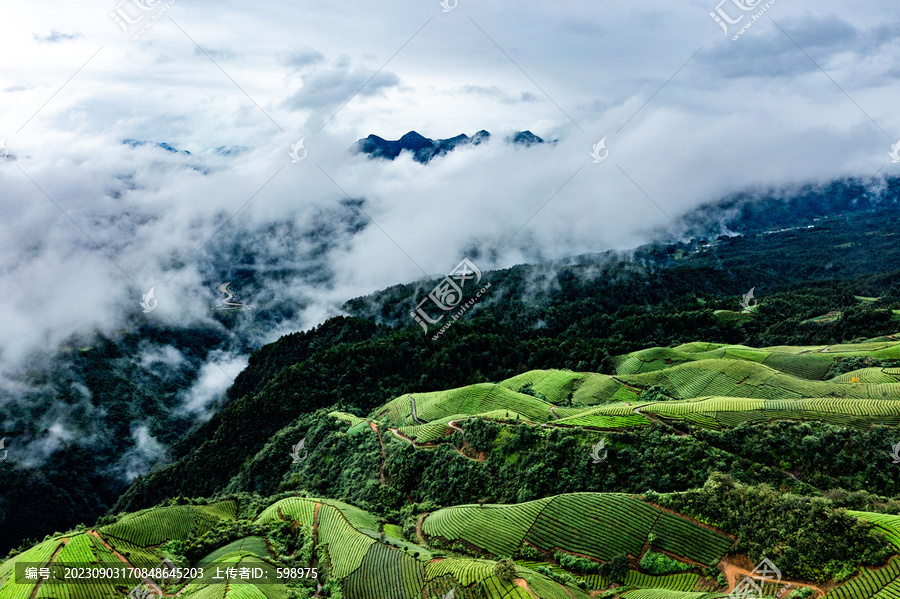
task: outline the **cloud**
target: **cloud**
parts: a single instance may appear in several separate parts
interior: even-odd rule
[[[124,478],[129,481],[148,472],[155,466],[160,465],[167,460],[168,454],[166,447],[150,434],[148,425],[140,424],[132,427],[131,434],[133,444],[123,457],[122,462],[124,469]]]
[[[397,75],[388,71],[374,71],[358,66],[352,67],[344,60],[339,59],[330,67],[315,68],[303,76],[301,88],[294,93],[284,102],[284,106],[292,110],[313,110],[323,108],[336,108],[353,97],[366,98],[383,94],[386,90],[399,86],[400,80]]]
[[[50,34],[44,35],[34,33],[34,40],[40,43],[53,44],[82,38],[85,36],[80,33],[64,33],[59,31],[53,30]]]
[[[227,48],[222,47],[220,48],[205,47],[195,46],[194,53],[197,56],[209,57],[217,61],[225,61],[234,59],[238,56],[234,52]]]
[[[661,0],[604,6],[545,4],[523,12],[493,0],[443,15],[438,4],[306,7],[282,1],[253,7],[235,1],[176,3],[135,43],[109,17],[54,0],[38,16],[21,3],[8,6],[5,22],[14,23],[5,42],[18,50],[0,56],[0,134],[16,161],[0,161],[0,381],[18,399],[58,401],[49,390],[25,388],[13,373],[76,336],[152,327],[202,327],[227,337],[179,400],[184,412],[203,418],[255,347],[338,314],[344,300],[448,270],[468,255],[483,269],[638,245],[663,232],[679,233],[672,221],[702,204],[744,189],[782,188],[844,176],[898,175],[886,154],[900,133],[897,111],[900,18],[892,1],[870,2],[866,11],[850,11],[834,0],[818,2],[815,9],[779,1],[767,12],[828,73],[827,77],[766,17],[733,42],[708,16],[716,2],[699,1],[678,8]],[[424,166],[403,155],[393,162],[370,161],[347,150],[370,132],[392,140],[413,129],[435,140],[482,129],[492,133],[491,142],[456,150]],[[141,347],[141,364],[166,381],[195,364],[172,348]],[[211,309],[223,299],[217,285],[231,280],[251,309],[230,315],[227,327]],[[526,129],[559,143],[522,148],[501,142],[510,133]],[[31,31],[80,31],[63,47]],[[41,423],[47,430],[74,417],[56,406]],[[222,58],[219,69],[197,51],[181,29]],[[605,136],[609,159],[592,164],[590,146]],[[287,152],[303,136],[309,155],[293,164]],[[144,314],[139,301],[153,287],[159,307]],[[62,438],[63,430],[48,434],[36,460]],[[126,138],[154,142],[137,148],[124,144]],[[192,153],[167,153],[157,142]]]
[[[213,352],[209,360],[201,369],[197,380],[194,385],[182,394],[182,405],[179,410],[203,420],[210,416],[209,409],[216,401],[221,399],[225,391],[232,383],[235,376],[247,366],[247,357],[227,355],[222,352]]]
[[[307,67],[319,64],[325,60],[324,54],[310,47],[302,47],[292,51],[283,61],[284,65],[290,67],[294,70],[301,70]]]
[[[477,96],[495,99],[505,104],[514,104],[520,102],[534,102],[539,99],[533,92],[527,91],[523,91],[518,94],[511,94],[502,90],[496,86],[488,86],[466,85],[459,88],[462,93],[471,94]]]

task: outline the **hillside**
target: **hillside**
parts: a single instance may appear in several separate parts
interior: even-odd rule
[[[159,506],[103,518],[95,526],[52,535],[0,565],[0,597],[48,596],[64,586],[14,578],[17,563],[46,567],[72,561],[153,567],[161,562],[196,568],[189,579],[158,582],[165,594],[189,597],[266,597],[272,599],[326,595],[362,599],[433,597],[587,599],[595,593],[626,599],[722,599],[766,557],[780,570],[778,581],[757,580],[766,597],[882,599],[900,587],[900,490],[883,449],[900,424],[900,342],[887,335],[850,344],[754,347],[693,341],[670,348],[648,348],[611,358],[614,374],[551,369],[530,370],[495,383],[478,383],[444,391],[403,393],[362,417],[339,409],[310,412],[278,431],[210,499],[165,499]],[[209,575],[218,567],[246,568],[277,579],[283,568],[315,569],[318,578],[295,579],[289,584],[213,582]],[[143,582],[133,577],[112,583],[66,586],[68,596],[119,597]],[[136,485],[125,497],[134,503],[146,487]],[[150,478],[165,484],[166,469]],[[741,451],[740,444],[754,443],[753,453]]]
[[[733,568],[727,557],[743,540],[629,494],[580,493],[555,496],[515,505],[463,505],[420,514],[411,511],[403,528],[356,507],[338,501],[295,495],[263,502],[259,497],[236,496],[218,501],[164,506],[116,517],[113,522],[52,537],[0,565],[0,599],[20,597],[66,597],[117,598],[141,588],[167,596],[228,599],[305,597],[311,592],[366,599],[402,599],[420,597],[587,599],[596,591],[612,588],[608,597],[722,597],[734,581],[722,576],[714,566]],[[825,508],[846,527],[836,549],[846,548],[848,539],[856,545],[843,557],[883,562],[888,555],[876,530],[895,526],[890,517],[864,512],[845,513]],[[868,587],[869,571],[831,590],[828,597],[881,597],[871,591],[900,585],[896,557],[878,575],[882,586]],[[791,591],[798,597],[824,593],[824,581],[802,582],[780,574],[775,582],[763,580],[767,597]],[[64,579],[67,564],[84,568],[103,580],[80,578],[77,583],[26,579],[24,567],[45,568]],[[162,563],[172,576],[142,576],[134,569],[159,567]],[[217,582],[226,568],[234,568],[227,582]],[[237,573],[243,568],[250,574],[241,579]]]
[[[26,476],[27,468],[11,462],[0,467],[0,481],[9,487],[0,532],[11,546],[21,545],[1,567],[7,576],[16,564],[73,556],[155,565],[163,558],[185,565],[233,564],[235,568],[315,567],[332,578],[282,585],[172,585],[166,591],[200,597],[434,597],[581,597],[594,592],[634,599],[714,599],[728,592],[765,557],[777,565],[797,599],[833,592],[837,599],[889,597],[899,572],[894,516],[900,513],[900,479],[891,457],[900,423],[900,275],[845,245],[849,224],[829,222],[819,228],[638,251],[631,261],[608,256],[549,268],[521,267],[491,273],[492,293],[436,342],[410,320],[407,309],[422,285],[399,286],[346,305],[355,315],[335,318],[310,331],[294,333],[255,351],[213,417],[178,437],[171,433],[170,461],[137,478],[99,521],[84,507],[84,526],[72,527],[73,504],[89,504],[96,487],[67,467],[71,459],[88,460],[90,453],[68,453],[49,485]],[[897,220],[873,215],[854,217],[853,231],[868,230],[885,262],[898,251],[890,242]],[[108,379],[102,360],[86,369],[117,420],[122,401],[107,384],[143,371],[124,368]],[[740,319],[723,318],[755,283],[759,304]],[[31,586],[3,588],[12,596],[86,595]],[[107,342],[79,354],[84,359],[106,352],[127,364],[128,356]],[[125,585],[97,585],[85,593],[124,596]],[[812,281],[793,273],[790,261],[808,261]],[[841,255],[834,270],[823,267]],[[160,385],[160,398],[174,396]]]
[[[892,107],[900,92],[900,0],[830,4],[768,0],[713,0],[686,8],[670,2],[534,2],[523,5],[457,0],[373,3],[116,0],[102,15],[62,1],[46,12],[8,1],[0,95],[5,99],[0,143],[0,599],[900,599],[900,114]]]
[[[362,417],[392,398],[411,391],[437,391],[505,380],[532,370],[553,369],[612,374],[612,357],[661,346],[668,351],[699,339],[735,346],[826,345],[888,335],[899,330],[900,280],[895,269],[900,251],[894,240],[900,231],[894,202],[900,180],[890,179],[886,188],[872,191],[852,179],[794,194],[737,198],[705,214],[744,236],[703,237],[672,243],[487,272],[493,290],[436,342],[423,334],[408,312],[437,281],[417,281],[350,301],[343,307],[349,314],[260,347],[252,341],[297,314],[296,303],[287,298],[251,310],[213,313],[220,327],[150,326],[141,319],[112,335],[90,334],[35,357],[17,377],[3,415],[9,460],[0,467],[3,508],[0,512],[0,553],[55,531],[92,521],[112,508],[135,476],[150,473],[152,486],[138,478],[139,500],[129,493],[114,509],[140,509],[174,495],[206,496],[226,487],[247,460],[301,415],[320,409],[346,411]],[[186,402],[210,371],[221,376],[216,356],[250,354],[249,363],[226,393],[207,406],[214,415],[208,422],[184,410]],[[236,270],[241,296],[253,297],[269,284],[266,272]],[[735,311],[750,286],[761,303],[753,316],[735,321],[721,318],[723,311]],[[73,414],[63,432],[43,418],[49,404],[51,413]],[[17,447],[42,447],[43,463],[24,462]],[[825,361],[808,372],[779,370],[803,378],[821,376]],[[207,273],[216,290],[223,274]],[[763,364],[778,369],[775,355]],[[770,232],[772,225],[790,230]]]

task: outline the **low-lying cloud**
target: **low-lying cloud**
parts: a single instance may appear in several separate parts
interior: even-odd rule
[[[50,1],[40,20],[23,7],[8,8],[17,29],[9,34],[0,77],[0,134],[12,159],[0,160],[0,375],[6,388],[16,388],[16,374],[35,352],[51,351],[74,335],[96,331],[109,336],[139,323],[173,327],[210,327],[233,339],[200,368],[194,385],[182,393],[181,410],[204,415],[245,363],[249,349],[337,314],[344,300],[395,284],[446,272],[467,255],[483,269],[638,245],[663,232],[677,233],[676,219],[703,203],[743,190],[778,188],[852,175],[874,182],[898,170],[887,155],[900,130],[894,106],[900,87],[894,56],[900,48],[900,28],[893,3],[876,1],[864,14],[850,14],[840,2],[817,2],[815,13],[781,1],[735,42],[708,17],[715,3],[700,1],[678,9],[661,1],[586,10],[582,6],[541,5],[522,12],[497,2],[464,3],[445,15],[437,3],[302,7],[281,3],[251,8],[239,2],[177,3],[136,43],[105,15]],[[348,150],[368,133],[395,140],[411,129],[434,139],[482,130],[491,131],[491,142],[454,151],[423,166],[404,154],[394,161],[370,160]],[[211,309],[222,301],[219,284],[246,281],[241,297],[250,305],[226,328]],[[502,140],[524,128],[557,143],[518,147]],[[134,430],[139,455],[158,453],[146,431]],[[597,164],[590,157],[591,146],[605,137],[609,156]],[[182,357],[162,349],[153,359],[177,368]],[[158,304],[147,313],[139,302],[152,287]],[[302,137],[305,154],[298,163],[287,153]],[[266,306],[279,306],[278,318],[258,320]],[[170,152],[154,144],[163,143],[191,153]],[[128,139],[154,142],[135,146],[122,143]]]

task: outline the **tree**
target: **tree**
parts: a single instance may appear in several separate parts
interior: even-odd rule
[[[629,559],[626,554],[622,553],[615,556],[608,562],[601,565],[598,571],[602,577],[614,582],[623,582],[630,569],[631,564]]]
[[[494,575],[502,580],[511,581],[518,577],[515,563],[511,559],[503,558],[496,563],[494,567]]]

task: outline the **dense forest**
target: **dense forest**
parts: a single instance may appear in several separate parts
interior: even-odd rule
[[[725,203],[731,226],[745,235],[702,237],[538,265],[526,265],[485,273],[491,291],[435,342],[408,315],[435,282],[396,286],[346,303],[347,316],[334,318],[312,330],[291,334],[252,353],[249,367],[238,376],[220,411],[199,427],[168,409],[178,387],[193,381],[189,363],[183,381],[172,382],[128,363],[128,353],[149,339],[182,347],[196,367],[221,340],[221,331],[173,331],[141,328],[118,339],[91,338],[87,351],[68,351],[44,382],[70,394],[62,380],[87,380],[95,401],[107,406],[106,420],[122,432],[104,437],[92,448],[64,442],[41,469],[12,464],[0,469],[5,505],[0,545],[8,549],[52,531],[98,517],[126,488],[121,477],[94,466],[122,451],[128,423],[139,417],[147,422],[152,433],[167,442],[169,463],[136,480],[111,510],[138,509],[176,495],[209,496],[235,486],[265,492],[286,488],[280,472],[251,476],[254,469],[264,470],[265,456],[288,443],[289,431],[305,432],[339,453],[338,426],[315,416],[319,410],[338,409],[360,415],[405,392],[444,389],[506,378],[541,367],[610,373],[611,357],[644,348],[701,340],[756,346],[845,342],[897,332],[892,310],[900,307],[900,271],[895,270],[900,219],[890,199],[897,181],[875,196],[859,183],[846,182],[781,198],[732,199]],[[352,497],[396,509],[415,492],[415,500],[450,503],[467,497],[514,501],[550,492],[594,488],[643,491],[651,480],[659,491],[694,488],[724,463],[746,483],[775,482],[781,469],[770,470],[785,438],[804,434],[793,425],[782,423],[745,432],[701,433],[666,459],[685,462],[684,470],[660,465],[656,474],[641,467],[612,473],[607,482],[571,480],[551,489],[538,464],[514,491],[488,481],[505,477],[501,463],[478,475],[466,473],[467,487],[454,496],[445,485],[428,485],[447,469],[466,468],[437,451],[432,465],[416,454],[391,460],[396,487],[368,490],[353,483],[342,460],[330,462],[333,471],[308,463],[302,486],[335,496]],[[843,472],[839,452],[805,465],[810,456],[799,450],[788,460],[815,476],[815,487],[859,489],[862,478],[873,481],[872,492],[891,494],[897,489],[869,474]],[[655,433],[624,433],[622,443],[669,452],[671,442]],[[538,462],[548,453],[567,459],[557,439],[521,440]],[[760,301],[753,319],[728,318],[751,287]],[[765,227],[798,227],[770,234]],[[827,425],[817,425],[824,440],[830,437]],[[398,475],[428,471],[430,478]],[[378,461],[363,451],[354,459]],[[812,321],[831,312],[837,317]]]
[[[361,316],[334,318],[312,331],[293,334],[255,352],[230,391],[231,401],[214,417],[173,447],[174,464],[135,482],[114,509],[138,509],[173,495],[208,496],[225,489],[244,466],[266,473],[266,455],[279,453],[266,444],[281,442],[277,450],[287,450],[291,431],[309,431],[316,446],[326,443],[328,424],[309,414],[332,408],[363,415],[388,400],[409,391],[429,391],[504,379],[527,370],[547,368],[609,372],[610,356],[652,346],[667,346],[699,339],[755,346],[848,342],[893,333],[899,328],[892,311],[900,307],[900,271],[889,271],[899,222],[893,213],[873,213],[828,221],[821,226],[776,234],[725,239],[708,249],[691,249],[690,244],[644,248],[627,261],[622,257],[597,258],[554,269],[524,266],[490,274],[493,294],[434,343],[418,329],[392,313],[407,309],[414,287],[397,287],[347,304]],[[742,442],[727,433],[691,442],[717,448],[698,460],[701,445],[684,447],[685,470],[659,465],[666,472],[618,472],[611,486],[620,490],[643,490],[651,479],[669,490],[700,485],[719,460],[734,460],[749,482],[765,480],[766,472],[734,450]],[[502,494],[504,487],[489,475],[465,475],[467,488],[457,496],[431,472],[429,477],[392,476],[402,488],[375,491],[395,494],[394,506],[415,488],[422,499],[450,502],[473,496],[508,500],[602,484],[573,477],[557,483],[535,472],[536,484],[562,486],[529,490],[530,475],[518,471],[516,497]],[[310,461],[304,487],[363,499],[365,492],[346,471],[351,465],[331,458],[344,453],[340,444],[329,450],[332,471]],[[784,436],[802,434],[783,423],[737,434],[762,460],[781,451]],[[807,467],[823,476],[822,486],[853,486],[854,475],[842,471],[839,453]],[[717,310],[738,310],[741,294],[754,285],[761,300],[754,319],[738,323],[715,314]],[[261,474],[260,491],[273,491],[280,473]],[[426,465],[399,460],[388,463],[409,472],[422,472]],[[549,448],[533,448],[548,473],[557,461],[545,459]],[[837,310],[841,317],[819,323],[810,319]],[[893,483],[885,480],[878,492],[897,493]],[[411,454],[409,460],[441,460],[440,451],[426,458]],[[834,272],[834,278],[812,280],[815,273]],[[633,442],[646,449],[652,438]],[[798,262],[810,263],[807,271],[795,267]],[[382,315],[372,314],[373,306],[383,306]],[[809,459],[797,449],[796,462]],[[669,452],[671,441],[657,440]],[[882,298],[861,302],[856,296]],[[871,243],[855,244],[862,235]],[[365,455],[347,448],[347,455]]]

